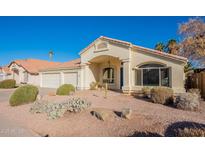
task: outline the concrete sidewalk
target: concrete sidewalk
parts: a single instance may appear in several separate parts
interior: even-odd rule
[[[22,127],[16,123],[11,121],[6,118],[1,114],[0,115],[0,137],[39,137],[39,135],[29,130]]]

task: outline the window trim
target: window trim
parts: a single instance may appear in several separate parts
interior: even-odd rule
[[[107,80],[112,80],[114,81],[110,83],[108,81],[108,84],[113,85],[111,84],[115,84],[115,68],[113,67],[106,67],[102,69],[102,83],[107,83],[103,81],[106,80],[105,78],[104,80],[104,70],[107,69],[112,69],[113,71],[113,75],[110,76],[113,76],[113,78],[109,78],[109,79],[107,77]]]
[[[157,86],[162,86],[162,82],[161,84],[162,80],[161,73],[161,69],[168,69],[169,73],[168,86],[166,87],[171,87],[171,80],[170,82],[171,76],[170,78],[171,71],[170,73],[171,67],[163,66],[165,67],[150,67],[142,68],[136,67],[135,66],[134,71],[138,70],[142,70],[141,73],[141,83],[142,84],[138,85],[136,83],[138,83],[136,80],[136,73],[135,73],[135,86],[144,86],[143,84],[143,78],[144,80],[143,75],[143,70],[148,69],[158,69],[159,71],[159,85]],[[145,85],[145,86],[149,86],[150,85]]]
[[[107,42],[100,42],[95,44],[95,49],[94,53],[101,52],[109,50],[109,43]],[[98,48],[98,45],[102,43],[104,43],[108,46],[104,48]]]

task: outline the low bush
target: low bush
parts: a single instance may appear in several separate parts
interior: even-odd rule
[[[97,90],[98,88],[98,82],[91,82],[90,85],[90,90]]]
[[[179,129],[178,131],[178,135],[176,136],[181,137],[205,137],[205,129],[203,128],[185,128],[183,129]]]
[[[75,91],[75,87],[71,84],[64,84],[60,86],[57,90],[56,95],[69,95],[70,93]]]
[[[11,88],[15,88],[16,86],[16,81],[12,79],[6,79],[8,80],[4,80],[0,82],[0,88],[6,89],[9,88],[7,89]]]
[[[150,98],[151,96],[151,89],[153,88],[147,87],[143,87],[142,90],[141,90],[144,98]]]
[[[199,89],[193,88],[191,89],[189,89],[188,92],[191,93],[198,95],[199,99],[201,98],[201,93]]]
[[[32,102],[34,102],[36,100],[39,90],[38,92],[38,88],[32,85],[26,85],[21,87],[20,87],[14,91],[14,92],[11,96],[9,102],[11,106],[16,106]]]
[[[91,103],[79,98],[73,98],[68,100],[67,100],[63,102],[58,103],[54,103],[48,102],[44,100],[37,100],[34,104],[30,109],[30,112],[33,113],[46,113],[48,117],[48,119],[57,119],[63,116],[66,111],[77,113],[75,112],[80,112],[91,106]]]
[[[98,82],[91,82],[90,85],[90,90],[95,90],[104,88],[103,87],[103,85]]]
[[[165,87],[156,87],[152,89],[151,92],[151,98],[153,102],[153,103],[164,104],[169,104],[173,102],[173,90],[171,88]]]
[[[198,95],[195,93],[191,93],[187,92],[189,93],[178,94],[180,95],[176,96],[176,98],[174,102],[174,106],[179,109],[185,110],[196,111],[198,110],[200,105],[200,101]]]

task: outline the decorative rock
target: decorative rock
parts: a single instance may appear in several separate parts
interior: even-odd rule
[[[128,119],[130,119],[131,118],[132,110],[128,108],[124,108],[126,109],[123,109],[121,113],[121,117]]]
[[[42,100],[43,96],[42,96],[39,94],[38,93],[36,100],[38,101]]]
[[[91,111],[91,114],[97,118],[98,119],[104,121],[109,117],[109,115],[106,111],[98,110],[93,110],[95,111]]]

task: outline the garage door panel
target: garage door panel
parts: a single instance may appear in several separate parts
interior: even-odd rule
[[[64,73],[64,83],[67,84],[71,84],[75,86],[76,87],[77,87],[78,77],[76,71],[75,73],[73,72],[71,73]]]
[[[42,86],[48,88],[58,88],[60,85],[60,73],[50,73],[48,74],[42,74]]]

